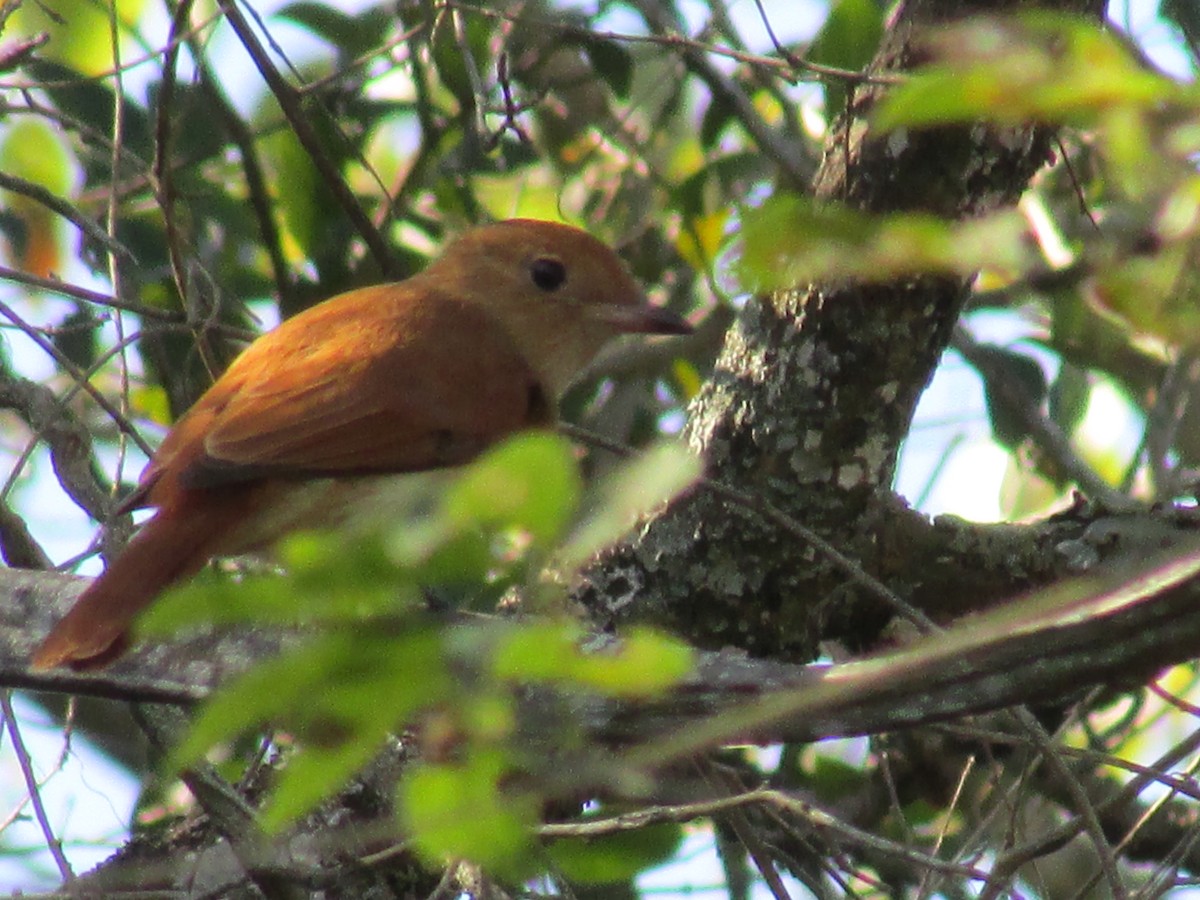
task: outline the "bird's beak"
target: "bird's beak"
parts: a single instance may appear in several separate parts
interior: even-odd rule
[[[693,332],[693,327],[683,317],[672,311],[665,308],[645,304],[628,306],[611,304],[594,308],[596,317],[621,333],[637,333],[687,335]]]

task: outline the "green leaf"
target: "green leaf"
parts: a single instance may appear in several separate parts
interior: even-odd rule
[[[1163,0],[1160,9],[1160,15],[1166,19],[1174,23],[1193,46],[1200,45],[1200,7],[1192,0]]]
[[[1023,240],[1026,225],[1018,214],[1011,211],[961,222],[951,222],[922,214],[873,215],[830,203],[817,203],[805,197],[778,195],[757,208],[744,211],[741,238],[743,253],[735,269],[745,289],[758,292],[792,288],[814,282],[847,279],[876,282],[925,273],[969,276],[988,266],[1023,269],[1033,260]]]
[[[73,159],[63,141],[63,136],[38,119],[24,118],[7,127],[0,143],[0,169],[43,188],[55,196],[66,197],[71,191],[74,178]],[[21,196],[5,190],[3,195],[7,204]]]
[[[574,838],[555,841],[547,847],[547,852],[557,868],[570,880],[585,884],[601,884],[627,880],[644,871],[667,860],[675,853],[683,839],[683,829],[679,824],[668,823],[630,830],[592,839]]]
[[[1027,356],[1002,347],[980,345],[975,351],[982,363],[981,374],[985,374],[984,383],[986,404],[994,436],[999,443],[1011,448],[1018,446],[1030,433],[1024,410],[1039,408],[1046,396],[1048,388],[1045,374],[1037,361]]]
[[[904,126],[923,126],[980,120],[1007,123],[1034,121],[1094,126],[1105,111],[1121,106],[1149,109],[1165,102],[1196,96],[1195,92],[1143,67],[1114,35],[1085,20],[1055,13],[1030,12],[1013,17],[976,19],[939,29],[929,40],[934,63],[919,70],[885,96],[872,118],[875,127],[888,130]]]
[[[380,8],[372,7],[357,15],[350,15],[328,4],[301,1],[287,5],[279,10],[275,15],[295,22],[336,47],[346,56],[355,57],[361,56],[379,45],[381,38],[387,31],[391,22],[389,15]]]
[[[708,150],[714,145],[724,128],[734,120],[734,110],[731,104],[719,97],[712,97],[702,117],[699,133],[700,144]]]
[[[111,135],[113,131],[114,101],[115,93],[103,82],[91,79],[73,68],[43,58],[29,61],[22,67],[30,80],[39,84],[60,111],[101,135]],[[122,113],[122,149],[138,155],[148,162],[154,156],[150,125],[145,108],[125,96]],[[99,182],[111,177],[107,155],[97,157],[95,174]]]
[[[607,477],[599,489],[599,506],[592,510],[557,554],[557,563],[565,568],[575,568],[626,534],[638,520],[688,487],[700,476],[702,468],[700,460],[678,441],[664,441],[624,464]]]
[[[140,633],[166,635],[197,627],[250,621],[276,625],[358,621],[420,607],[425,585],[490,587],[489,596],[504,588],[504,566],[497,567],[499,552],[508,538],[522,551],[528,535],[539,550],[548,547],[566,527],[578,503],[582,483],[569,441],[549,433],[527,433],[501,444],[459,473],[429,473],[386,482],[344,527],[325,532],[299,532],[288,536],[276,546],[276,558],[287,574],[250,574],[237,579],[209,571],[165,593],[138,623]],[[523,552],[506,556],[508,563],[520,562]]]
[[[32,3],[6,4],[5,17],[12,11],[15,30],[27,36],[45,32],[51,40],[38,51],[38,56],[66,63],[91,77],[101,78],[110,75],[115,64],[113,50],[112,30],[115,24],[121,45],[129,45],[131,34],[137,34],[140,20],[147,5],[146,0],[123,0],[118,4],[99,4],[84,0],[57,0],[52,4]],[[129,53],[131,47],[123,46],[123,53]]]
[[[1148,249],[1132,253],[1116,253],[1101,261],[1089,285],[1091,300],[1117,315],[1136,330],[1172,344],[1193,347],[1200,345],[1200,281],[1194,265],[1196,245],[1200,238],[1200,178],[1193,175],[1182,180],[1161,201],[1153,228],[1147,235]]]
[[[498,644],[493,657],[493,672],[498,678],[524,684],[541,683],[579,686],[612,697],[639,699],[661,695],[690,672],[694,664],[693,652],[687,645],[648,629],[633,628],[613,647],[587,653],[581,646],[582,634],[574,623],[539,622],[518,627]]]
[[[849,764],[841,760],[823,754],[816,757],[811,777],[806,781],[820,801],[832,805],[844,800],[848,796],[861,791],[868,777],[864,772],[861,766]]]
[[[729,209],[720,209],[710,214],[688,218],[676,239],[676,248],[685,261],[699,272],[709,272],[720,251],[730,214]]]
[[[295,731],[302,749],[286,768],[267,819],[275,828],[291,820],[340,788],[356,770],[366,763],[389,732],[425,708],[444,703],[454,694],[454,681],[446,666],[440,631],[423,619],[399,628],[330,632],[261,664],[234,680],[204,707],[182,744],[171,754],[168,765],[179,770],[201,759],[211,748],[268,723]]]
[[[467,859],[502,877],[520,878],[533,870],[531,827],[537,822],[539,802],[534,796],[501,789],[500,784],[510,772],[509,759],[497,750],[474,750],[461,764],[418,765],[409,769],[400,785],[399,794],[401,816],[418,852],[431,863],[440,864],[453,859]]]
[[[584,41],[583,48],[590,60],[597,74],[605,81],[616,96],[621,99],[627,99],[632,84],[634,63],[633,55],[617,42],[598,38]]]
[[[277,215],[281,217],[284,228],[284,246],[291,258],[315,257],[327,251],[326,230],[338,216],[331,215],[329,211],[338,209],[336,200],[315,167],[309,155],[291,130],[280,130],[262,139],[260,145],[269,163],[269,171],[274,184],[273,195]]]
[[[256,572],[237,578],[208,569],[187,583],[171,588],[138,621],[139,634],[168,635],[202,626],[251,622],[280,626],[356,620],[413,608],[419,601],[420,589],[414,573],[396,565],[385,551],[381,536],[352,530],[295,533],[282,540],[275,550],[287,574]]]
[[[444,516],[459,529],[483,526],[495,526],[526,529],[543,546],[555,540],[566,526],[578,504],[582,489],[582,482],[570,443],[564,437],[544,432],[526,432],[509,439],[470,465],[462,476],[447,490],[443,502]]]
[[[496,566],[497,558],[491,535],[479,528],[462,531],[442,540],[438,545],[419,566],[420,581],[424,584],[444,587],[460,585],[478,585],[485,582]]]
[[[75,309],[64,318],[53,335],[53,340],[55,348],[81,370],[88,370],[97,359],[99,322],[94,314],[85,306],[77,303]]]
[[[170,754],[165,767],[176,771],[200,761],[210,749],[261,724],[282,716],[309,691],[319,686],[319,678],[330,666],[331,660],[343,652],[343,648],[324,643],[297,648],[258,665],[224,687],[203,709],[192,725],[187,736]]]
[[[185,82],[174,84],[170,113],[174,124],[171,136],[172,146],[177,154],[186,156],[189,165],[174,176],[178,181],[186,183],[187,178],[194,177],[193,190],[204,184],[204,193],[211,193],[208,182],[195,176],[201,163],[221,154],[228,144],[228,134],[223,124],[224,114],[211,91]],[[153,85],[151,113],[156,116],[160,96],[159,85]],[[244,198],[239,204],[242,214],[249,214]],[[219,200],[227,200],[229,195],[222,193]],[[205,197],[210,203],[218,198]]]
[[[872,59],[883,33],[883,15],[880,5],[874,0],[835,0],[824,24],[810,46],[807,58],[816,63],[849,70],[860,70]],[[847,88],[842,79],[825,79],[826,116],[831,119],[841,113],[846,104]]]
[[[387,717],[381,717],[381,727],[374,733],[360,731],[355,734],[354,740],[343,741],[329,747],[306,745],[289,759],[277,776],[277,781],[261,815],[262,828],[269,834],[277,832],[311,811],[346,785],[355,774],[364,768],[383,746],[388,734]]]
[[[1048,407],[1050,418],[1068,435],[1072,434],[1084,416],[1091,396],[1091,383],[1086,371],[1065,361],[1049,390]]]

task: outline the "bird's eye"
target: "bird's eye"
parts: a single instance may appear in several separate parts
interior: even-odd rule
[[[559,259],[552,257],[539,257],[532,262],[530,271],[533,282],[540,289],[544,291],[553,291],[560,287],[566,280],[567,275],[565,265]]]

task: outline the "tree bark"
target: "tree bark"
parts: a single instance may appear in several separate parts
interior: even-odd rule
[[[712,375],[690,407],[686,434],[712,479],[736,487],[815,532],[907,600],[942,621],[1071,572],[1043,530],[928,522],[890,492],[897,456],[920,397],[951,338],[970,286],[965,280],[927,277],[880,284],[813,285],[750,299],[731,329]],[[576,595],[607,625],[637,618],[657,622],[704,647],[736,646],[763,657],[812,660],[822,641],[834,640],[856,650],[873,646],[893,613],[886,602],[820,551],[760,512],[730,506],[722,496],[701,488],[647,524],[635,540],[609,554],[588,572]],[[887,86],[872,83],[855,89],[847,112],[832,130],[813,186],[817,196],[875,212],[922,211],[952,218],[976,217],[1013,203],[1050,156],[1052,130],[1041,126],[1002,128],[978,125],[876,134],[867,117]],[[921,30],[968,15],[1021,10],[1038,4],[990,0],[911,0],[902,5],[869,72],[895,75],[921,60]],[[1100,17],[1103,0],[1075,0],[1053,8]],[[1100,511],[1079,509],[1076,534]],[[946,585],[957,585],[956,599],[945,600]]]

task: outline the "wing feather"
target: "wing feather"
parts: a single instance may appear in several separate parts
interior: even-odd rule
[[[418,279],[343,294],[288,321],[250,346],[170,433],[143,478],[142,492],[157,506],[173,488],[204,488],[262,478],[411,472],[464,463],[507,434],[551,420],[551,408],[535,375],[501,327],[480,307],[432,291]]]

